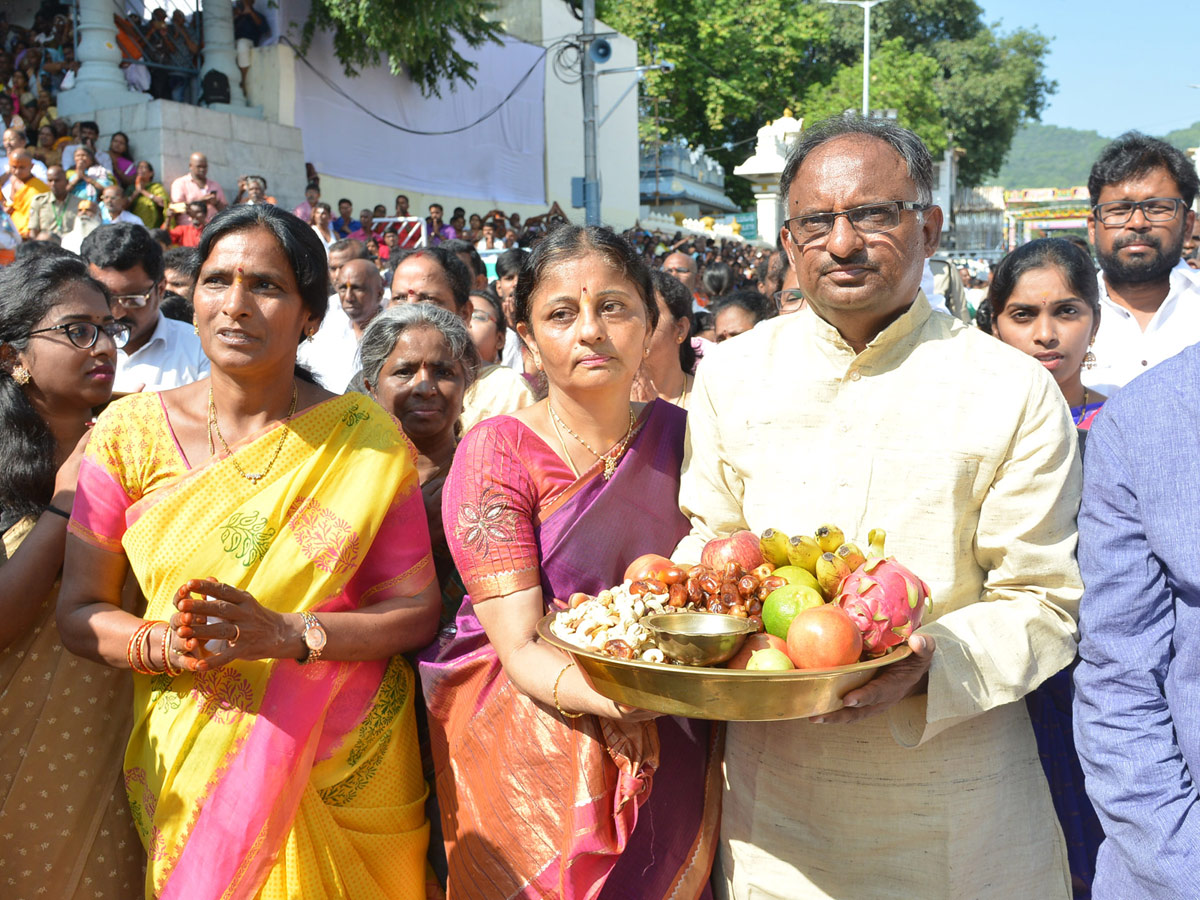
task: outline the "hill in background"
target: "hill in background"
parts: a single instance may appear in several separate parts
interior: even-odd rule
[[[1007,189],[1054,187],[1066,188],[1086,184],[1088,174],[1099,152],[1112,139],[1090,131],[1033,123],[1018,129],[1002,169],[988,183],[1003,185]],[[1187,128],[1176,130],[1160,137],[1184,151],[1200,145],[1200,121]]]

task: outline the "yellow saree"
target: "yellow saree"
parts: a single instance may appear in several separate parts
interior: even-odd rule
[[[135,676],[134,725],[125,759],[125,780],[136,824],[149,853],[146,895],[165,898],[424,898],[428,826],[413,707],[414,676],[406,662],[397,658],[360,663],[319,661],[304,667],[291,660],[240,661],[194,676]],[[411,449],[394,420],[372,401],[356,394],[327,400],[233,447],[244,469],[271,473],[255,485],[238,475],[228,457],[188,471],[159,397],[142,393],[115,403],[98,421],[81,473],[71,531],[98,546],[125,553],[148,601],[147,619],[169,619],[175,590],[188,579],[210,576],[251,593],[261,604],[280,612],[354,610],[386,596],[417,593],[434,578],[426,522]],[[266,465],[279,439],[278,426],[291,430],[273,467]]]

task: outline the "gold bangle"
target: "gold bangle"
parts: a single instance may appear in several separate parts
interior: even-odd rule
[[[555,681],[553,691],[553,697],[555,706],[559,713],[565,717],[570,719],[574,719],[582,717],[584,713],[574,713],[568,712],[561,707],[558,696],[559,685],[564,674],[575,665],[573,662],[569,662],[563,668],[558,675]]]

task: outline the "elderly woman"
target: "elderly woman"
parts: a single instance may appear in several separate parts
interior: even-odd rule
[[[582,897],[705,898],[716,836],[719,767],[709,724],[669,718],[619,706],[594,691],[567,657],[537,639],[536,622],[575,590],[595,593],[622,580],[624,568],[644,552],[669,552],[689,528],[677,505],[685,413],[668,403],[631,404],[631,383],[650,345],[658,314],[645,264],[626,242],[605,229],[559,226],[538,243],[517,280],[515,321],[550,386],[548,399],[508,415],[488,419],[469,432],[455,455],[442,502],[447,541],[468,592],[454,631],[425,653],[420,673],[427,703],[449,866],[448,894],[454,898]]]
[[[368,393],[398,420],[417,451],[416,462],[443,599],[443,624],[452,624],[464,592],[446,543],[441,516],[442,492],[460,435],[458,428],[465,392],[474,384],[480,370],[480,357],[459,317],[429,302],[398,305],[378,314],[365,329],[360,347],[363,380]]]
[[[117,350],[128,339],[129,327],[114,321],[104,287],[91,278],[83,261],[64,252],[24,259],[0,270],[0,458],[0,520],[4,531],[0,570],[0,831],[6,832],[6,856],[21,865],[7,865],[3,879],[5,897],[110,898],[125,900],[138,894],[143,878],[144,856],[131,819],[120,769],[125,737],[131,722],[131,686],[128,674],[76,658],[63,648],[54,619],[59,576],[83,443],[95,407],[111,396]]]
[[[274,206],[231,206],[208,224],[198,249],[199,271],[193,297],[197,331],[212,368],[211,377],[173,390],[131,395],[113,404],[98,420],[80,471],[58,615],[63,641],[74,652],[134,673],[134,724],[125,759],[125,779],[136,823],[150,855],[145,892],[155,897],[350,896],[357,898],[424,898],[427,822],[412,700],[414,675],[400,654],[428,644],[436,631],[438,596],[418,476],[407,442],[391,416],[363,394],[334,396],[296,374],[297,345],[318,328],[327,307],[328,269],[312,228]],[[130,570],[147,600],[144,619],[119,609],[122,584]]]
[[[94,153],[85,146],[78,146],[74,152],[74,167],[67,171],[68,191],[81,199],[97,203],[104,188],[115,183],[111,172],[97,163]]]

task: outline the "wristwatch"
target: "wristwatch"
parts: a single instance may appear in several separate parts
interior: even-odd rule
[[[317,618],[311,612],[301,612],[304,623],[304,629],[302,633],[302,639],[305,649],[304,655],[297,660],[301,664],[307,664],[319,660],[326,644],[327,638],[326,631]]]

